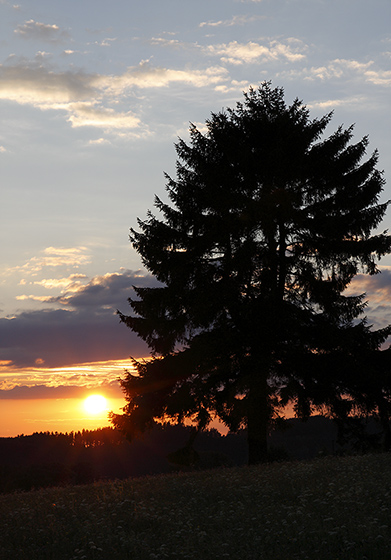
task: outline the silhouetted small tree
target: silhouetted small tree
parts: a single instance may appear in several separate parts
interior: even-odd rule
[[[266,460],[268,428],[282,406],[294,401],[298,417],[308,417],[313,405],[331,405],[345,392],[360,351],[378,349],[390,332],[390,328],[372,332],[361,315],[365,305],[364,296],[348,297],[342,293],[359,271],[375,275],[377,259],[390,251],[391,241],[386,232],[370,235],[384,217],[388,203],[378,202],[385,181],[376,167],[378,156],[376,151],[362,163],[369,142],[366,137],[352,145],[353,127],[339,128],[327,138],[322,137],[333,113],[311,120],[307,108],[297,99],[287,107],[282,89],[265,82],[257,89],[250,89],[236,108],[212,114],[203,133],[191,124],[189,144],[180,139],[176,145],[178,159],[175,179],[167,176],[168,203],[156,197],[155,204],[163,219],[148,212],[146,221],[139,220],[139,231],[131,229],[131,242],[142,258],[143,263],[162,285],[155,287],[135,287],[136,297],[129,300],[133,315],[119,314],[122,321],[148,343],[152,354],[150,361],[134,362],[135,371],[129,371],[121,382],[127,402],[121,415],[112,414],[112,423],[131,437],[153,425],[153,419],[193,420],[199,428],[204,428],[217,415],[232,431],[247,428],[250,464]]]

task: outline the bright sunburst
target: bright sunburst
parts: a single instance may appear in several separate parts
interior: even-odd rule
[[[90,414],[97,414],[101,413],[107,409],[107,402],[106,398],[101,395],[94,394],[87,397],[84,402],[84,407],[86,411]]]

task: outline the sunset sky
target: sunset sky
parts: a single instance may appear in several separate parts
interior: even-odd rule
[[[284,88],[288,105],[298,96],[316,117],[335,110],[327,135],[341,125],[355,124],[355,140],[369,134],[369,152],[380,149],[379,167],[387,180],[383,201],[391,197],[391,1],[387,0],[125,0],[103,1],[23,0],[17,3],[0,1],[0,437],[45,430],[56,431],[96,427],[107,424],[106,415],[90,416],[81,407],[82,399],[94,392],[107,397],[110,410],[124,405],[117,379],[129,364],[129,356],[148,356],[148,348],[119,322],[114,310],[126,311],[132,285],[154,284],[128,240],[128,232],[153,204],[154,193],[164,197],[164,171],[174,175],[176,155],[173,143],[180,137],[187,139],[189,121],[202,127],[209,115],[242,100],[242,92],[267,80]],[[358,277],[351,290],[368,293],[368,317],[376,328],[391,323],[391,256],[381,261],[382,274],[371,278]],[[380,229],[391,228],[391,208]]]

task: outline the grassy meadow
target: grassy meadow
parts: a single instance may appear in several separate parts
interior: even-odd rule
[[[183,473],[117,481],[102,482],[83,486],[44,489],[25,493],[21,492],[0,496],[0,558],[10,560],[83,560],[111,560],[204,559],[337,560],[391,559],[391,453],[341,458],[328,457],[307,462],[275,463],[257,467],[245,467]]]

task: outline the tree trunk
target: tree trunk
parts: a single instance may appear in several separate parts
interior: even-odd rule
[[[259,372],[254,371],[251,378],[248,399],[247,424],[248,454],[248,464],[251,465],[267,462],[268,415],[268,395],[266,377]]]
[[[390,420],[388,411],[387,406],[384,402],[382,397],[378,406],[380,421],[383,430],[382,445],[383,451],[389,452],[391,448],[391,439]]]

